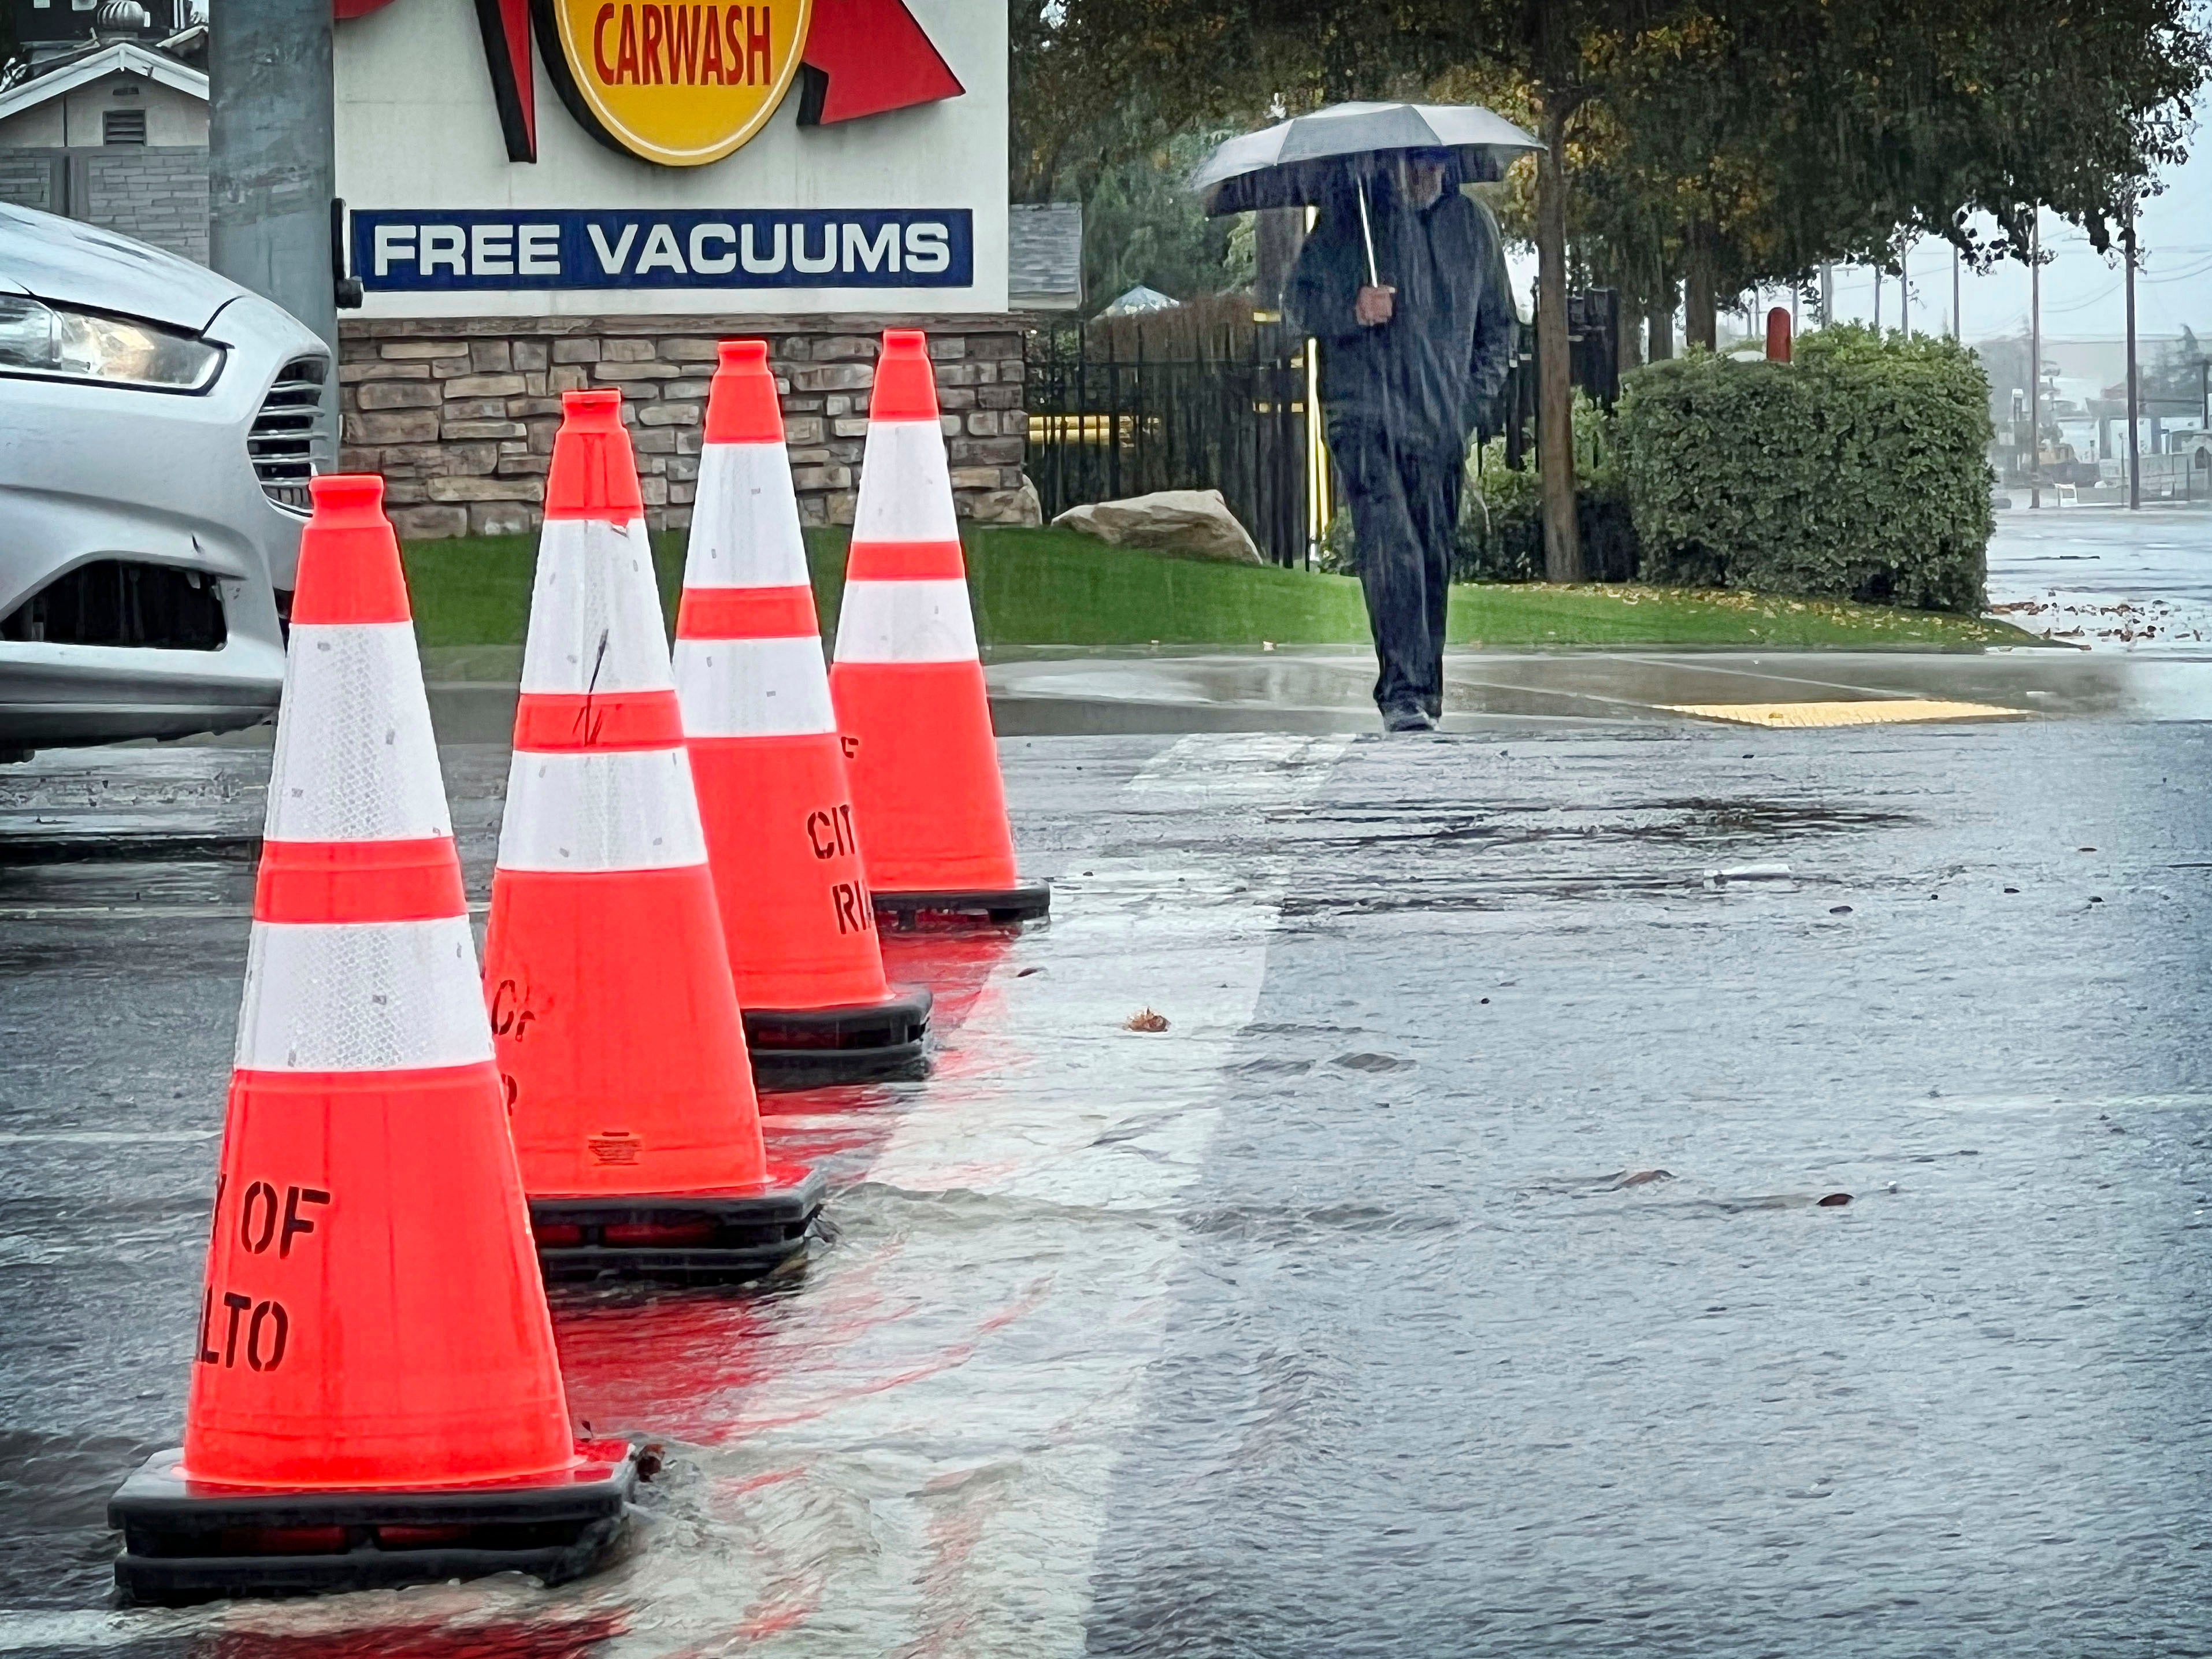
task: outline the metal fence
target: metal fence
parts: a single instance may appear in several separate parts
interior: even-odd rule
[[[1306,423],[1307,369],[1303,342],[1286,339],[1281,328],[1258,327],[1218,355],[1148,358],[1141,337],[1126,356],[1115,343],[1075,325],[1034,331],[1029,338],[1025,384],[1029,410],[1028,471],[1048,519],[1075,505],[1167,489],[1218,489],[1270,560],[1281,564],[1303,563],[1308,556],[1309,438]]]
[[[1218,489],[1270,560],[1285,565],[1310,563],[1334,496],[1326,450],[1307,407],[1315,377],[1304,339],[1279,323],[1253,321],[1197,329],[1166,313],[1158,331],[1144,329],[1145,318],[1033,330],[1025,346],[1029,422],[1027,470],[1048,519],[1076,505],[1173,489]],[[1613,294],[1600,290],[1569,295],[1571,380],[1608,409],[1618,392],[1618,317]],[[1507,465],[1522,468],[1532,450],[1538,397],[1534,329],[1520,325],[1504,387],[1485,428],[1504,434]],[[1165,344],[1156,355],[1147,349],[1148,331]]]

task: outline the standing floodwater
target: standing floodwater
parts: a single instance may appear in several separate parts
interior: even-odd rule
[[[1282,735],[1040,738],[1006,745],[1024,867],[1055,881],[1051,926],[988,940],[892,937],[892,975],[935,986],[944,1045],[931,1079],[765,1097],[771,1149],[831,1173],[833,1228],[802,1277],[771,1294],[562,1293],[555,1319],[576,1414],[668,1445],[625,1557],[605,1577],[545,1593],[517,1581],[173,1614],[108,1612],[102,1504],[118,1472],[177,1433],[252,878],[246,858],[12,866],[0,878],[6,1065],[0,1182],[0,1649],[58,1654],[848,1655],[2184,1652],[2212,1645],[2203,1578],[2212,1445],[2212,1347],[2204,1340],[2212,1099],[2199,1033],[2212,838],[2198,727],[2058,722],[1911,732],[1559,728],[1401,743]],[[202,841],[258,817],[262,755],[203,750],[101,757],[137,825],[167,812]],[[473,892],[488,872],[501,754],[449,749],[446,771]],[[5,828],[88,811],[84,768],[57,760],[6,775]]]

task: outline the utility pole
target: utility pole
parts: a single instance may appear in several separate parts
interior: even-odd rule
[[[1911,332],[1910,321],[1909,254],[1910,246],[1909,241],[1900,245],[1899,307],[1899,331],[1909,339]]]
[[[2031,227],[2031,358],[2030,421],[2031,508],[2040,507],[2040,404],[2042,397],[2039,288],[2039,204]]]
[[[1962,340],[1961,295],[1961,259],[1959,248],[1954,244],[1954,283],[1951,334],[1954,342]]]
[[[1882,274],[1881,268],[1877,264],[1873,269],[1874,294],[1872,322],[1875,331],[1879,335],[1881,330],[1881,313]]]
[[[1820,310],[1821,326],[1826,327],[1832,325],[1834,319],[1834,267],[1832,263],[1823,263],[1820,274]]]
[[[2140,397],[2137,347],[2136,284],[2137,259],[2135,207],[2132,198],[2129,203],[2123,238],[2125,266],[2126,390],[2127,404],[2130,510],[2141,509],[2139,412]]]
[[[265,296],[289,312],[337,352],[331,218],[335,185],[331,7],[308,0],[223,0],[212,9],[209,41],[210,115],[209,139],[210,263],[216,271]],[[335,371],[324,394],[325,433],[335,405]],[[331,459],[327,449],[317,460],[326,468]]]

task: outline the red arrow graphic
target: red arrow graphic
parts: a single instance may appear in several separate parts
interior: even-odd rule
[[[827,125],[961,95],[964,89],[902,0],[816,0],[802,61],[805,80],[799,119],[802,125]]]
[[[477,0],[477,9],[495,100],[509,159],[516,162],[534,162],[537,158],[534,87],[530,45],[530,0]]]

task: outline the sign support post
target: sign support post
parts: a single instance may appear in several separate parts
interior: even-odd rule
[[[337,350],[335,288],[331,253],[331,204],[335,192],[332,14],[329,4],[290,0],[224,0],[210,20],[210,263],[215,270],[272,300]],[[336,375],[324,391],[324,432],[331,430]],[[325,435],[316,468],[328,471],[333,460]]]

